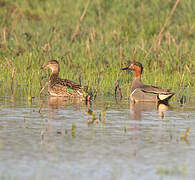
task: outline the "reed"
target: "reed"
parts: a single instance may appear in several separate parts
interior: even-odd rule
[[[186,1],[172,0],[163,1],[157,0],[138,0],[130,2],[126,0],[121,1],[117,0],[96,0],[92,1],[88,0],[83,1],[79,0],[76,3],[71,0],[61,1],[55,1],[49,0],[45,1],[31,0],[27,1],[21,0],[17,0],[13,2],[8,0],[0,0],[0,49],[0,75],[1,91],[5,93],[9,92],[11,86],[16,95],[20,95],[21,88],[27,95],[38,96],[41,88],[46,83],[49,72],[40,72],[40,68],[48,59],[57,59],[60,63],[61,69],[60,76],[89,86],[90,91],[99,95],[114,95],[115,91],[116,82],[120,82],[120,88],[124,97],[128,95],[130,81],[132,80],[132,74],[121,72],[120,68],[124,66],[126,61],[132,59],[140,62],[144,65],[143,81],[146,83],[172,89],[180,96],[186,93],[185,89],[194,87],[195,83],[195,17],[194,13],[195,1],[191,0]]]

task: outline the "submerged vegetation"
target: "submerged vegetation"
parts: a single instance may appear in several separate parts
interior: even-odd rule
[[[8,88],[14,91],[21,89],[26,88],[25,92],[33,96],[38,95],[41,88],[48,76],[47,72],[40,72],[40,68],[44,63],[50,59],[55,59],[59,61],[61,70],[60,76],[77,82],[81,81],[82,85],[88,85],[90,90],[94,93],[105,95],[113,95],[116,82],[120,84],[124,96],[128,95],[129,87],[129,83],[132,79],[132,75],[120,71],[127,60],[134,60],[139,61],[144,65],[143,80],[146,83],[172,89],[182,96],[186,92],[185,88],[192,87],[195,85],[195,0],[182,1],[178,1],[169,0],[165,1],[155,0],[134,0],[130,2],[127,0],[119,1],[121,0],[79,0],[75,1],[69,0],[64,1],[42,0],[18,0],[14,1],[8,0],[0,0],[0,83],[1,87],[6,93]]]

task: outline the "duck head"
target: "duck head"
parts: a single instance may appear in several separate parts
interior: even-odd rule
[[[59,62],[56,60],[49,60],[47,64],[45,66],[41,67],[42,71],[44,69],[49,69],[47,68],[51,69],[52,73],[59,73],[60,69],[59,68]]]
[[[143,71],[143,67],[141,63],[139,62],[133,61],[129,61],[128,64],[128,66],[124,68],[121,69],[124,70],[133,70],[135,72],[135,76],[136,78],[141,77],[141,75]]]

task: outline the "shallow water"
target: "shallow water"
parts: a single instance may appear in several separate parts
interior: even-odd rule
[[[28,97],[15,98],[8,96],[4,97],[0,96],[0,179],[107,179],[194,179],[195,177],[195,122],[195,102],[189,102],[182,106],[176,102],[171,102],[169,107],[162,105],[158,107],[156,104],[138,104],[134,105],[130,104],[128,100],[117,101],[113,98],[99,98],[91,105],[87,105],[74,101],[67,101],[63,99],[47,97],[35,98],[29,101]],[[189,127],[189,135],[184,135]]]

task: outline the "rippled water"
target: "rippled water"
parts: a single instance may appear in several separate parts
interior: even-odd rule
[[[26,97],[16,99],[9,97],[0,97],[0,179],[107,179],[178,179],[194,179],[195,177],[195,113],[195,102],[187,103],[182,106],[176,102],[170,103],[170,107],[163,105],[158,106],[155,104],[140,104],[132,105],[127,100],[117,101],[113,98],[99,98],[91,105],[87,105],[74,101],[67,101],[63,99],[47,97],[37,98],[30,100]]]

